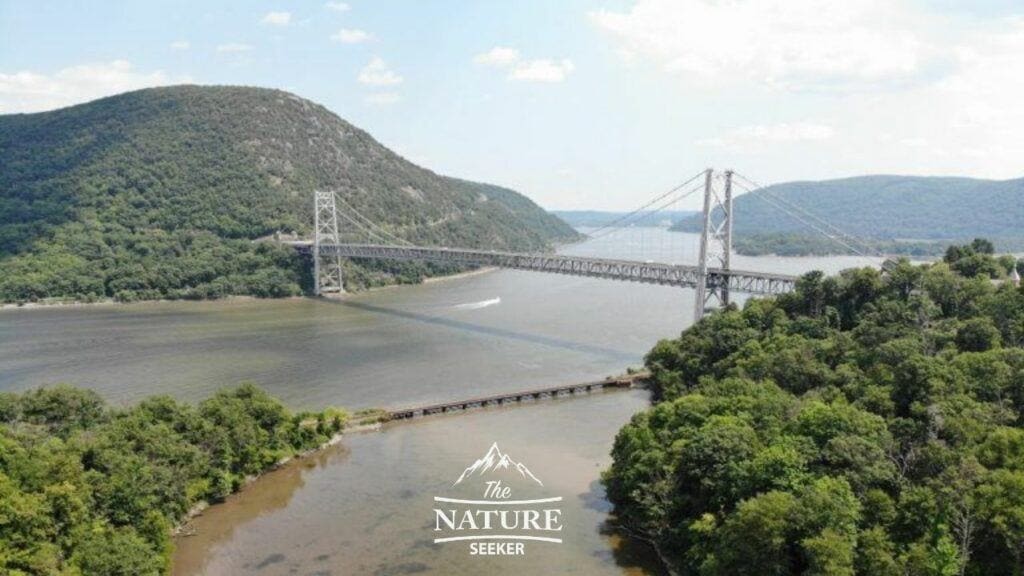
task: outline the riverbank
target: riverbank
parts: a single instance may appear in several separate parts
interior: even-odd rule
[[[112,298],[104,298],[92,301],[57,299],[49,299],[44,301],[17,303],[10,302],[0,304],[0,312],[10,310],[48,310],[65,308],[72,309],[115,306],[119,307],[142,306],[157,304],[193,302],[220,302],[225,303],[248,302],[263,300],[281,301],[298,300],[308,298],[308,296],[292,296],[281,298],[262,298],[246,295],[230,295],[223,298],[210,300],[170,299],[142,300],[127,302],[119,301]],[[435,276],[424,278],[419,284],[431,284],[478,276],[496,271],[497,267],[485,267],[474,270],[445,275]],[[382,286],[371,287],[342,295],[342,297],[358,294],[370,293],[402,287],[407,287],[411,284],[394,283]]]
[[[224,303],[251,302],[261,300],[273,300],[278,301],[299,300],[306,296],[293,296],[282,298],[265,299],[247,295],[230,295],[223,298],[215,299],[192,300],[186,299],[169,299],[141,300],[129,302],[118,301],[111,298],[105,298],[93,301],[67,300],[50,300],[38,302],[14,303],[6,303],[0,304],[0,311],[11,310],[38,310],[43,309],[47,310],[63,308],[76,309],[83,308],[115,306],[119,307],[142,306],[158,304],[191,302],[195,303],[206,302],[220,302]]]
[[[330,439],[316,447],[291,456],[282,458],[271,467],[255,475],[247,476],[240,489],[228,497],[234,496],[261,478],[288,465],[293,465],[301,460],[315,455],[338,444],[347,436],[363,433],[378,432],[384,427],[382,422],[359,422],[347,425],[339,432],[333,435]],[[171,536],[175,538],[191,536],[195,533],[191,526],[191,522],[209,508],[218,504],[204,500],[198,502],[189,509],[178,525],[174,526],[171,531]]]

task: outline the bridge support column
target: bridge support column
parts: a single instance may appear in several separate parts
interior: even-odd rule
[[[694,320],[698,322],[712,306],[715,300],[719,306],[727,306],[730,300],[729,287],[730,276],[722,273],[730,271],[733,223],[732,170],[727,170],[724,174],[724,184],[721,194],[715,189],[713,169],[708,169],[705,176],[703,215],[703,225],[701,238],[695,299]]]
[[[314,243],[313,248],[314,278],[314,294],[319,295],[332,292],[344,293],[343,279],[340,255],[335,251],[331,253],[324,253],[323,249],[327,246],[334,248],[340,243],[335,197],[332,191],[318,191],[315,194]]]

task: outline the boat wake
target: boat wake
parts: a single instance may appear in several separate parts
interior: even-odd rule
[[[501,300],[499,296],[495,298],[481,301],[478,302],[466,303],[453,306],[454,309],[459,310],[476,310],[486,308],[495,305],[500,304]]]

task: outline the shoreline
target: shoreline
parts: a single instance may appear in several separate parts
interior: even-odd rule
[[[371,423],[360,423],[345,427],[325,442],[315,447],[279,460],[270,467],[258,474],[246,477],[240,488],[226,497],[229,498],[242,493],[248,487],[265,475],[273,472],[298,461],[320,453],[340,443],[346,435],[350,435],[382,431],[384,423],[378,422]],[[189,530],[190,522],[209,508],[222,502],[210,502],[205,499],[194,504],[186,513],[179,523],[171,529],[171,539],[192,536],[195,532]]]
[[[305,296],[293,296],[281,298],[260,298],[248,295],[230,295],[223,298],[194,300],[188,299],[166,299],[144,300],[129,302],[120,302],[110,298],[93,301],[67,300],[48,302],[6,303],[0,304],[0,312],[6,311],[33,310],[45,310],[65,308],[118,307],[142,306],[158,304],[183,303],[234,303],[264,300],[277,301],[295,300],[305,298]]]
[[[193,300],[189,299],[167,299],[145,300],[129,302],[119,302],[110,297],[94,301],[68,300],[59,300],[47,302],[5,303],[0,304],[0,312],[9,311],[47,310],[69,308],[117,307],[144,306],[158,304],[183,303],[235,303],[261,301],[283,301],[311,299],[316,296],[306,295],[292,296],[280,298],[261,298],[249,295],[229,295],[222,298]],[[404,287],[437,283],[485,274],[496,271],[498,267],[484,267],[478,269],[446,275],[428,277],[416,284],[397,283],[366,288],[355,292],[346,292],[343,297]]]

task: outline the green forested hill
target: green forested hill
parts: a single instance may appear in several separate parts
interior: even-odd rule
[[[575,238],[573,230],[519,194],[503,188],[440,176],[410,163],[320,105],[281,91],[255,88],[178,86],[133,92],[47,113],[0,116],[0,300],[32,300],[54,296],[142,298],[167,297],[213,297],[226,294],[283,295],[298,293],[310,280],[296,257],[286,249],[251,241],[278,231],[308,232],[312,215],[312,189],[335,189],[343,200],[393,233],[418,242],[523,249],[541,249],[551,242]],[[410,265],[378,269],[353,269],[350,278],[355,285],[414,278],[427,272],[422,266]]]
[[[878,269],[851,269],[831,278],[814,271],[801,277],[794,292],[769,299],[754,299],[706,317],[674,339],[660,341],[646,357],[657,406],[635,416],[618,434],[613,450],[614,463],[604,478],[618,517],[627,527],[653,541],[679,574],[709,576],[983,576],[1024,574],[1024,291],[1009,282],[994,285],[987,270],[1008,270],[1014,260],[978,253],[975,247],[958,247],[943,262],[915,267],[905,260]]]
[[[879,241],[883,248],[891,248],[894,240],[913,240],[937,241],[944,244],[980,237],[990,238],[999,248],[1018,249],[1024,242],[1024,179],[997,181],[966,178],[889,176],[856,177],[818,182],[796,182],[773,185],[766,188],[769,193],[792,203],[855,236]],[[839,247],[825,245],[820,236],[801,223],[758,197],[756,192],[737,197],[735,206],[736,218],[734,231],[740,238],[737,247],[746,252],[757,252],[757,244],[770,245],[770,251],[785,251],[791,246],[796,252],[837,251]],[[700,221],[695,217],[680,223],[678,230],[699,231]],[[920,242],[913,249],[921,249]]]

